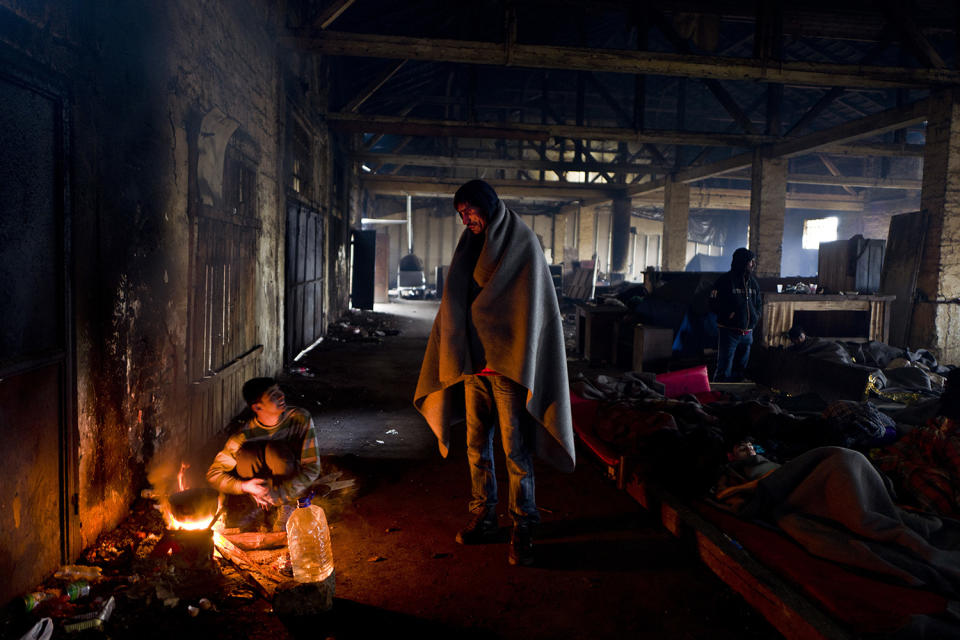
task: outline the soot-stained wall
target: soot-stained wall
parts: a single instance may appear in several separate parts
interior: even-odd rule
[[[198,167],[209,114],[227,123],[256,164],[253,192],[259,224],[253,254],[254,345],[262,347],[246,366],[252,374],[275,374],[282,366],[284,247],[283,102],[273,3],[246,0],[209,2],[101,3],[91,1],[34,3],[0,0],[0,52],[22,61],[22,67],[59,78],[68,88],[71,239],[73,346],[76,385],[70,400],[76,407],[76,449],[69,458],[78,461],[76,506],[80,528],[70,533],[70,555],[74,555],[125,516],[130,504],[144,486],[148,467],[157,459],[190,459],[197,442],[196,406],[203,401],[191,372],[189,340],[196,322],[191,316],[201,183]],[[350,243],[345,243],[353,200],[349,168],[341,167],[339,197],[319,196],[338,219],[327,265],[331,273],[331,312],[344,308]],[[323,188],[333,190],[332,168],[317,178]],[[221,388],[219,398],[236,403],[236,394]],[[217,433],[223,423],[204,426]]]
[[[267,17],[256,4],[174,2],[103,6],[92,2],[78,13],[82,69],[90,81],[77,85],[78,214],[83,217],[76,238],[78,384],[80,451],[80,501],[83,546],[119,520],[143,483],[135,481],[154,457],[187,455],[186,446],[195,440],[187,431],[195,399],[189,396],[188,338],[193,320],[188,312],[194,277],[190,267],[196,241],[193,214],[198,206],[197,161],[203,116],[215,108],[236,122],[236,129],[259,151],[254,193],[261,230],[256,246],[256,342],[264,346],[259,366],[263,374],[273,372],[280,366],[280,318],[276,301],[282,290],[278,171],[277,65]]]

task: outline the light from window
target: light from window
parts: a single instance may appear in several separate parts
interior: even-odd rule
[[[818,249],[821,243],[834,241],[837,239],[838,221],[838,217],[833,216],[825,218],[805,220],[803,229],[802,244],[802,249]]]

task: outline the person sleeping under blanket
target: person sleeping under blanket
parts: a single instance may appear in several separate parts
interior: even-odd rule
[[[832,561],[889,577],[911,586],[922,587],[953,597],[960,595],[960,522],[930,514],[909,512],[896,505],[884,478],[862,453],[839,447],[823,447],[811,450],[780,466],[755,454],[750,446],[741,446],[723,472],[711,499],[713,503],[744,518],[772,523],[812,554]]]

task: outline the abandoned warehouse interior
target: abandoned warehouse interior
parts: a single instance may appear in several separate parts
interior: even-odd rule
[[[432,437],[409,403],[444,275],[463,229],[452,195],[465,181],[481,178],[490,184],[536,235],[552,268],[569,341],[570,381],[579,373],[646,371],[650,375],[712,368],[717,336],[706,325],[706,286],[729,269],[736,248],[749,247],[764,300],[746,384],[695,388],[769,406],[770,394],[784,399],[775,412],[789,412],[789,399],[818,396],[818,417],[836,400],[889,411],[937,401],[945,377],[960,362],[960,12],[953,1],[507,0],[502,2],[387,2],[385,0],[182,1],[120,3],[0,0],[0,285],[9,304],[0,325],[0,429],[8,444],[8,463],[0,494],[0,602],[18,601],[142,510],[145,497],[198,487],[230,424],[244,410],[242,383],[255,376],[276,376],[315,415],[321,455],[346,456],[345,470],[386,473],[377,487],[414,480],[443,493],[446,479],[468,486],[462,466],[435,476],[400,463],[406,450],[428,451],[439,464]],[[856,637],[858,633],[950,628],[947,604],[960,594],[957,545],[942,581],[910,580],[942,599],[883,619],[840,615],[829,603],[800,604],[779,592],[767,608],[744,596],[766,621],[735,597],[690,603],[644,627],[631,598],[654,597],[639,560],[623,561],[613,593],[599,596],[594,574],[563,584],[552,607],[562,609],[565,599],[591,602],[605,621],[560,616],[538,627],[521,610],[461,620],[453,613],[402,605],[363,590],[375,590],[370,572],[392,570],[374,554],[339,569],[338,609],[363,617],[349,602],[395,610],[408,617],[382,619],[428,635],[556,637],[561,620],[571,637]],[[544,476],[547,497],[610,506],[615,526],[662,532],[658,516],[636,516],[637,500],[657,515],[660,495],[635,482],[615,441],[584,446],[574,476]],[[436,551],[424,566],[405,569],[429,586],[421,597],[468,597],[470,571],[436,570],[454,552]],[[680,593],[711,593],[724,586],[704,569],[685,564],[663,582]],[[408,439],[381,468],[369,442],[390,445],[373,436],[396,425],[345,418],[387,412]],[[277,623],[268,606],[245,608],[237,623],[254,638],[299,633]],[[533,592],[516,602],[538,607],[537,588],[546,592],[565,568],[561,560],[511,584],[512,593]],[[343,523],[357,518],[357,507],[330,504],[335,546],[340,539],[368,549]],[[402,349],[406,365],[362,363],[375,348]],[[196,614],[156,596],[162,613],[187,625]],[[757,414],[696,413],[711,425],[726,418],[757,424]],[[812,339],[792,349],[787,331],[802,324]],[[784,589],[810,597],[802,576],[786,577]],[[603,422],[584,405],[574,405],[574,422]],[[504,567],[479,572],[493,586],[508,580]],[[591,381],[588,390],[607,398],[624,390]],[[359,317],[382,323],[357,342]],[[1,631],[23,633],[23,616],[15,616]],[[702,517],[663,498],[663,510]],[[337,621],[335,637],[363,637]],[[823,358],[822,342],[845,346]],[[326,412],[344,409],[342,420],[325,420]],[[561,508],[550,526],[564,532]]]

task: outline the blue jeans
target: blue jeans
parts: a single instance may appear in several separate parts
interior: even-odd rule
[[[735,382],[742,381],[748,363],[753,337],[752,332],[744,334],[736,329],[732,330],[721,326],[718,330],[718,342],[717,365],[714,377],[714,382]]]
[[[494,427],[498,423],[504,450],[509,480],[509,513],[515,524],[532,524],[540,521],[535,502],[534,471],[531,451],[534,443],[533,424],[525,409],[527,389],[502,375],[492,376],[471,375],[464,380],[467,432],[467,452],[472,486],[471,493],[470,512],[476,512],[485,507],[494,511],[497,503],[497,487],[493,455]]]

